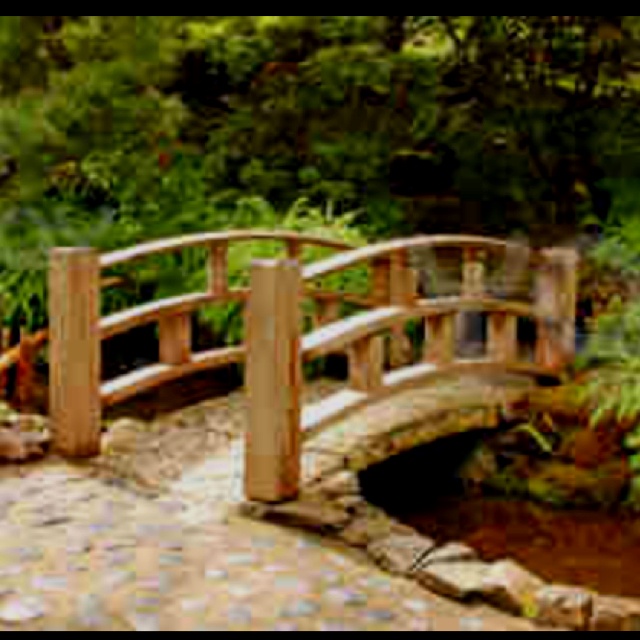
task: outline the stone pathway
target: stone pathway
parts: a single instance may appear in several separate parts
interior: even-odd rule
[[[429,594],[413,583],[384,574],[359,553],[304,534],[239,518],[229,507],[241,499],[241,443],[237,438],[242,418],[229,419],[229,406],[242,410],[241,394],[224,401],[215,400],[144,429],[139,424],[136,437],[111,442],[112,452],[91,465],[73,466],[55,460],[25,468],[3,468],[0,474],[0,515],[3,525],[0,541],[0,630],[37,630],[190,631],[237,630],[334,631],[338,630],[419,631],[533,630],[531,625],[484,607],[461,606]],[[176,429],[189,453],[179,465],[171,445],[176,443]],[[158,468],[135,466],[151,457],[171,461]],[[128,465],[137,472],[138,483],[125,471]],[[192,418],[199,416],[200,431],[197,437]],[[323,396],[329,387],[314,391]]]

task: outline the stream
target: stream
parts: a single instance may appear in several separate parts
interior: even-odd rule
[[[369,469],[361,475],[362,491],[369,501],[439,543],[464,542],[479,552],[483,560],[490,562],[511,558],[549,582],[587,587],[605,595],[640,598],[640,515],[576,510],[559,510],[525,501],[498,497],[465,495],[464,488],[456,476],[459,466],[483,437],[482,433],[472,433],[443,440],[396,457]]]

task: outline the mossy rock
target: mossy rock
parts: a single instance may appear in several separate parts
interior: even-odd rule
[[[527,483],[529,493],[533,498],[559,506],[582,508],[612,508],[620,504],[628,491],[631,476],[628,464],[622,460],[608,463],[592,470],[581,468],[567,463],[553,462],[541,466],[539,470]]]

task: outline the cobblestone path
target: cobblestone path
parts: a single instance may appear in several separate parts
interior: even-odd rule
[[[0,630],[108,630],[119,631],[312,630],[442,631],[533,630],[532,626],[484,607],[462,606],[428,594],[412,583],[385,575],[357,553],[304,534],[241,519],[226,508],[238,498],[240,445],[237,426],[229,427],[229,407],[242,408],[241,394],[210,402],[154,425],[133,444],[111,443],[121,458],[140,472],[141,456],[181,455],[188,463],[180,469],[169,466],[156,473],[147,464],[147,483],[135,482],[107,456],[93,465],[73,466],[55,460],[25,468],[3,468],[0,474]],[[182,447],[192,446],[191,455],[171,447],[177,442],[170,428],[180,431]]]

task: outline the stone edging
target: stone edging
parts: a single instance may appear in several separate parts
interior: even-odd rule
[[[480,600],[513,615],[527,618],[542,626],[581,631],[640,631],[640,601],[622,598],[605,597],[578,587],[551,585],[510,560],[490,564],[481,561],[474,550],[463,544],[453,543],[438,547],[435,542],[391,518],[384,512],[367,503],[361,495],[358,477],[353,471],[340,471],[322,480],[297,501],[273,506],[255,503],[244,503],[239,510],[243,516],[306,530],[332,538],[362,551],[379,567],[394,575],[411,579],[435,594],[460,601]]]

